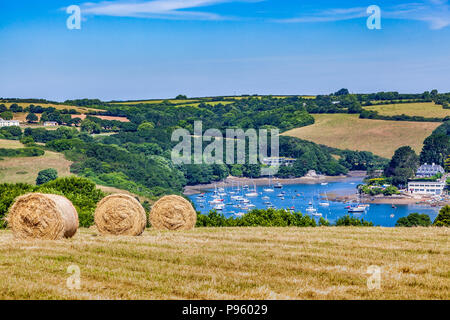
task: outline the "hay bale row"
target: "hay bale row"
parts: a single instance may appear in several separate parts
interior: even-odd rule
[[[48,194],[33,193],[18,197],[10,210],[7,218],[8,224],[17,239],[34,239],[55,240],[74,237],[78,228],[78,214],[71,202],[63,196]],[[137,200],[131,196],[123,194],[118,194],[105,197],[98,204],[94,216],[96,227],[100,233],[106,235],[119,235],[138,236],[144,232],[147,221],[145,210]],[[190,202],[179,196],[165,196],[155,203],[150,213],[150,220],[152,227],[158,230],[189,230],[195,227],[197,215]]]

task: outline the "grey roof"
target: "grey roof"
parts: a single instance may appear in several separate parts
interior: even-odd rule
[[[443,173],[445,172],[442,166],[434,164],[434,163],[430,165],[425,163],[418,168],[417,173],[436,173],[440,172]]]

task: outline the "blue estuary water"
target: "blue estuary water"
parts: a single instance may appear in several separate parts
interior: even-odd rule
[[[195,195],[190,196],[197,210],[206,215],[209,211],[223,207],[217,211],[223,213],[226,217],[243,215],[252,209],[264,209],[271,207],[278,209],[289,209],[311,215],[318,221],[321,215],[333,224],[338,218],[349,214],[355,217],[364,219],[372,222],[378,226],[393,227],[398,219],[414,212],[428,214],[433,221],[436,217],[440,208],[414,204],[404,205],[397,205],[394,209],[391,204],[371,204],[364,212],[350,213],[347,208],[347,203],[328,201],[324,194],[345,195],[355,194],[356,186],[362,182],[361,178],[349,178],[336,182],[330,182],[326,185],[318,184],[307,184],[285,185],[280,189],[266,186],[256,186],[257,196],[250,196],[246,194],[254,192],[254,186],[249,184],[249,189],[242,189],[242,185],[239,190],[237,186],[224,188],[220,191],[221,183],[217,184],[217,192],[223,201],[210,202],[215,200],[214,195],[214,189],[206,191],[203,196]],[[275,190],[267,193],[267,188]],[[316,209],[315,213],[311,208]]]

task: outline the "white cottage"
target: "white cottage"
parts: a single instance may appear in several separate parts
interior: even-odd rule
[[[5,120],[1,118],[0,119],[0,127],[5,127],[16,126],[20,126],[20,124],[18,120]]]

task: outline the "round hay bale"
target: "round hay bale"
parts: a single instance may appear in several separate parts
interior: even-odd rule
[[[77,211],[69,200],[63,196],[51,194],[32,193],[18,197],[13,205],[10,209],[7,219],[8,225],[12,230],[15,237],[19,239],[35,239],[54,240],[73,237],[77,231],[79,222]]]
[[[190,202],[180,196],[170,195],[162,198],[154,204],[150,213],[150,220],[153,228],[160,230],[191,230],[196,226],[197,214]]]
[[[99,232],[102,234],[111,235],[123,235],[136,236],[141,235],[144,231],[146,226],[147,220],[146,214],[144,209],[138,201],[130,195],[122,194],[115,194],[103,198],[98,204],[95,213],[95,223]]]

